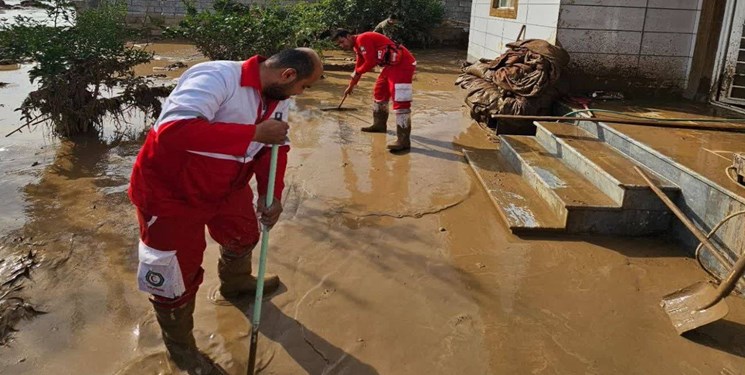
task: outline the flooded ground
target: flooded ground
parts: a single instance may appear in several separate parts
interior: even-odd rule
[[[561,237],[519,238],[509,234],[461,155],[461,149],[489,151],[496,147],[477,126],[471,124],[463,106],[463,92],[452,84],[465,51],[428,51],[418,53],[411,153],[397,157],[387,152],[384,145],[394,137],[391,118],[388,135],[360,133],[359,127],[369,124],[373,74],[368,74],[344,105],[360,109],[349,112],[321,112],[319,108],[337,105],[350,74],[327,71],[325,80],[297,100],[291,118],[292,148],[284,198],[285,213],[272,233],[268,270],[281,275],[282,291],[264,304],[259,345],[259,367],[267,374],[745,374],[745,302],[731,296],[729,317],[686,338],[678,337],[658,303],[661,296],[706,277],[676,246],[661,238]],[[5,139],[0,147],[13,147],[10,153],[0,154],[4,185],[0,185],[4,217],[15,217],[12,227],[3,227],[0,276],[31,251],[37,264],[12,284],[24,287],[13,294],[44,314],[20,322],[0,352],[0,374],[178,374],[166,360],[155,319],[145,295],[137,291],[135,279],[137,230],[134,212],[125,195],[130,170],[140,142],[49,142],[38,132]],[[243,306],[217,306],[207,303],[207,293],[216,286],[217,245],[210,241],[205,258],[206,278],[199,293],[195,319],[197,344],[231,374],[245,374],[250,327]],[[0,81],[19,80],[15,89],[1,89],[0,130],[14,128],[10,102],[24,97],[23,71],[0,72]],[[190,65],[197,60],[192,49],[182,45],[158,46],[161,61],[183,60]]]

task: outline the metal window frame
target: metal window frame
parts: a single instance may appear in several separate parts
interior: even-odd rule
[[[737,59],[740,52],[745,52],[745,49],[740,48],[741,41],[745,40],[743,35],[745,20],[745,1],[729,0],[725,8],[725,13],[724,17],[725,23],[722,28],[717,56],[715,62],[715,72],[718,72],[717,86],[715,101],[728,104],[741,105],[745,105],[745,98],[736,98],[731,96],[733,88],[745,89],[745,87],[734,86],[734,81],[736,73]],[[733,37],[733,35],[739,35],[740,37]]]
[[[510,19],[517,19],[517,13],[519,0],[513,0],[513,6],[508,8],[499,8],[499,0],[492,0],[489,15],[493,17],[503,18]]]

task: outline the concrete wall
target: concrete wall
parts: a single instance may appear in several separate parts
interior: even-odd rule
[[[135,22],[142,20],[146,20],[147,15],[163,20],[169,24],[175,23],[182,19],[185,12],[185,8],[180,0],[127,0],[129,19]],[[472,0],[442,0],[445,10],[445,19],[457,21],[459,23],[467,25],[470,19]],[[213,0],[193,0],[198,10],[211,9]],[[271,0],[239,0],[239,2],[246,4],[260,4],[269,3]],[[295,3],[303,0],[284,0],[280,3]]]
[[[470,21],[471,15],[472,0],[443,0],[443,4],[445,9],[445,18],[449,20],[454,20],[466,24]]]
[[[156,23],[163,22],[168,25],[172,25],[176,24],[182,19],[186,12],[186,8],[183,4],[182,0],[126,0],[128,8],[128,22],[133,23],[142,23],[146,24],[151,22]],[[213,0],[192,0],[197,9],[201,10],[208,9],[212,9]],[[239,2],[246,4],[263,4],[268,2],[268,0],[240,0]],[[289,3],[298,2],[295,0],[285,0]]]
[[[560,0],[519,0],[516,19],[512,19],[493,17],[489,15],[492,0],[473,0],[471,18],[468,51],[468,61],[473,62],[481,58],[493,59],[503,52],[506,44],[515,41],[523,24],[526,25],[526,39],[533,38],[543,39],[553,42],[555,41],[560,9]]]
[[[647,87],[685,88],[692,59],[699,17],[703,0],[561,0],[557,37],[562,46],[571,54],[571,68],[602,81],[622,81],[629,86]]]

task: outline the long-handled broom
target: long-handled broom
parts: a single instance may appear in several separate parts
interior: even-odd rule
[[[269,236],[268,236],[270,228],[262,224],[261,246],[260,253],[255,300],[252,317],[252,329],[249,350],[249,357],[247,375],[254,375],[255,367],[258,337],[264,285],[264,279]],[[270,208],[274,199],[274,193],[278,152],[278,145],[272,145],[271,153],[269,177],[266,201],[266,207]],[[278,111],[275,115],[275,119],[282,120],[282,113]]]

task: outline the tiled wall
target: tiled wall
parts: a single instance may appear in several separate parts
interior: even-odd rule
[[[581,72],[598,80],[623,81],[627,86],[685,88],[693,54],[699,16],[703,0],[561,0],[557,38],[572,57],[571,69],[576,72]]]
[[[553,42],[556,36],[560,5],[560,0],[518,0],[518,10],[516,19],[497,18],[489,15],[492,0],[473,0],[471,16],[468,52],[468,61],[472,62],[482,58],[495,58],[503,52],[506,44],[515,41],[520,31],[522,25],[526,25],[526,33],[525,38],[534,38],[545,39]]]
[[[468,53],[468,61],[474,61],[480,58],[493,58],[503,52],[505,44],[514,40],[523,24],[527,25],[527,38],[539,38],[560,43],[571,55],[571,71],[583,77],[573,82],[579,84],[586,83],[588,87],[610,88],[639,87],[670,88],[685,88],[692,59],[699,17],[703,0],[519,0],[517,20],[489,17],[490,0],[473,0]]]

